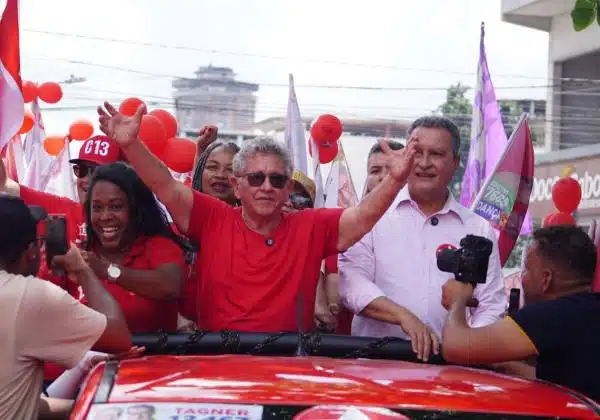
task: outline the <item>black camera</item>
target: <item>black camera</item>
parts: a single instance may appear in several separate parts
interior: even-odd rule
[[[456,250],[448,249],[441,250],[437,256],[437,266],[441,271],[454,274],[455,279],[459,281],[475,285],[485,283],[486,281],[489,259],[492,252],[493,244],[490,240],[484,237],[473,235],[468,235],[459,241],[461,248]]]

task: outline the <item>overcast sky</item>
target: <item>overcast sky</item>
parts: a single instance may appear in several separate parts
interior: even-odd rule
[[[87,82],[66,87],[64,99],[58,105],[45,105],[44,119],[48,133],[64,133],[74,119],[84,117],[95,119],[93,107],[106,98],[117,101],[132,95],[166,104],[172,100],[171,80],[176,76],[191,77],[197,68],[209,64],[232,67],[242,81],[259,83],[257,119],[284,115],[287,102],[287,79],[290,72],[295,75],[298,98],[303,116],[311,117],[327,111],[345,117],[376,117],[413,119],[434,109],[444,100],[445,88],[456,81],[473,86],[477,64],[480,22],[486,23],[486,45],[490,70],[499,98],[546,98],[548,34],[501,22],[500,0],[372,0],[367,2],[355,0],[301,1],[273,0],[173,0],[165,1],[129,0],[76,1],[70,0],[21,0],[20,7],[22,78],[39,82],[66,80],[71,74],[87,78]],[[376,92],[332,86],[366,86],[387,88]],[[304,85],[326,85],[330,88],[301,87]],[[108,39],[134,41],[134,43],[112,42]]]

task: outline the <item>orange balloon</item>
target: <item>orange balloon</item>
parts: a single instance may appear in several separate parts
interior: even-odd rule
[[[52,135],[46,137],[43,143],[43,147],[48,154],[52,156],[57,156],[61,152],[65,145],[65,136],[57,135]]]
[[[166,137],[169,139],[176,136],[178,132],[178,123],[174,116],[166,110],[160,109],[156,109],[149,113],[149,114],[154,116],[158,118],[162,123],[165,129]]]
[[[172,170],[179,173],[187,173],[193,169],[194,159],[196,152],[196,144],[192,141],[188,139],[175,137],[167,140],[166,145],[163,151],[163,162]]]
[[[69,129],[69,135],[71,139],[76,140],[85,140],[89,139],[92,135],[94,130],[93,124],[89,121],[85,119],[79,119],[72,123]]]
[[[160,156],[164,149],[166,144],[166,136],[164,127],[160,120],[156,117],[148,114],[143,116],[139,132],[139,137],[145,144],[151,152],[157,156]]]
[[[25,110],[23,122],[18,134],[25,134],[27,133],[33,128],[34,124],[34,117],[33,113],[29,110]]]
[[[23,81],[22,84],[22,92],[24,100],[25,103],[29,103],[32,102],[37,99],[38,95],[38,87],[36,83],[29,81]]]
[[[142,104],[144,106],[144,102],[138,98],[132,97],[126,99],[120,104],[119,108],[119,112],[124,115],[129,116],[133,116]]]
[[[62,98],[63,94],[61,86],[55,82],[45,82],[38,87],[38,92],[39,98],[43,101],[47,103],[53,104],[59,102]]]

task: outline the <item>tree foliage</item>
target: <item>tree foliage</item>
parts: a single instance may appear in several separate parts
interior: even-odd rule
[[[596,21],[599,26],[600,24],[600,0],[576,0],[573,10],[571,11],[571,15],[573,26],[576,31],[581,31],[587,28]]]
[[[457,83],[448,87],[446,95],[446,101],[438,107],[437,112],[450,119],[458,126],[461,136],[461,141],[459,150],[460,158],[460,165],[455,173],[450,186],[453,193],[457,199],[460,195],[460,189],[467,162],[470,144],[470,137],[472,106],[471,101],[464,96],[469,88],[461,83]]]

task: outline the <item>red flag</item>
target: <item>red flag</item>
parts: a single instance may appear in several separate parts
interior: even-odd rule
[[[7,0],[0,22],[0,151],[4,147],[13,136],[18,133],[22,123],[24,115],[24,103],[21,88],[19,40],[18,9],[18,0]]]
[[[472,207],[475,212],[490,222],[498,234],[498,242],[501,264],[505,264],[518,238],[527,213],[533,183],[534,163],[534,157],[533,144],[527,120],[523,117],[513,132],[508,142],[507,146],[496,167],[482,188]]]

